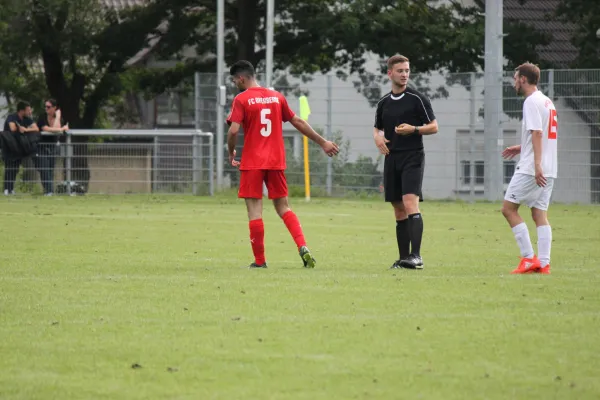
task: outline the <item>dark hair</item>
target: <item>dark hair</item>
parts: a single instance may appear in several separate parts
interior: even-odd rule
[[[409,62],[408,58],[402,55],[398,54],[396,54],[388,59],[387,64],[388,69],[391,70],[395,64],[407,62]]]
[[[515,70],[518,72],[519,76],[524,76],[527,80],[529,84],[533,85],[537,85],[539,81],[540,77],[540,71],[539,67],[531,63],[527,62],[518,66]]]
[[[52,99],[48,99],[44,102],[46,103],[50,103],[53,107],[57,107],[57,102],[56,100],[51,98]]]
[[[255,73],[255,71],[253,65],[248,61],[244,60],[240,60],[233,64],[230,69],[230,75],[232,76],[241,75],[245,75],[249,77],[254,77]]]
[[[17,104],[17,112],[25,110],[29,107],[30,107],[30,104],[28,102],[24,101],[19,101]]]

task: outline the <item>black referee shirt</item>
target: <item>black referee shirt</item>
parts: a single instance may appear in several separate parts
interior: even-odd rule
[[[423,137],[419,134],[411,134],[403,136],[395,133],[395,127],[403,123],[409,124],[413,126],[420,127],[436,119],[435,118],[429,99],[425,96],[417,91],[407,87],[403,93],[395,95],[391,92],[382,97],[377,104],[376,114],[374,127],[384,131],[385,138],[391,141],[387,145],[391,152],[396,152],[408,150],[418,150],[423,149]]]

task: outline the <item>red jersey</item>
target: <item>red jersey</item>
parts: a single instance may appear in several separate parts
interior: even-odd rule
[[[286,170],[286,161],[282,124],[291,120],[295,114],[290,108],[284,96],[276,91],[261,87],[252,87],[239,94],[234,98],[231,111],[227,119],[229,125],[233,122],[238,123],[242,126],[244,133],[244,146],[241,159],[240,170]]]

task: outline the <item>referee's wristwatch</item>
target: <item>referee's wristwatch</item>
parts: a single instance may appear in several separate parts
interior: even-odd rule
[[[419,129],[416,125],[413,133],[418,135],[419,133]]]

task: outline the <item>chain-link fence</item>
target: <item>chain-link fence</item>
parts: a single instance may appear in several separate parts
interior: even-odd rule
[[[387,76],[372,74],[341,76],[319,74],[302,77],[279,75],[274,81],[274,87],[286,95],[293,109],[298,110],[298,97],[307,94],[312,112],[308,121],[325,136],[341,142],[344,152],[331,162],[316,149],[310,149],[310,165],[313,194],[352,195],[363,193],[378,193],[382,180],[382,158],[373,144],[372,129],[376,104],[379,98],[389,90]],[[484,146],[484,76],[478,73],[456,74],[412,74],[410,84],[430,98],[440,129],[437,135],[425,137],[426,163],[424,182],[424,195],[434,199],[483,199],[487,164]],[[600,203],[600,70],[544,70],[541,77],[540,89],[554,101],[558,111],[559,127],[559,177],[555,185],[554,200],[562,202]],[[502,112],[500,116],[500,142],[498,148],[520,143],[522,105],[524,100],[517,96],[512,85],[512,72],[507,70],[503,83]],[[215,74],[202,74],[197,88],[200,129],[216,132],[217,80]],[[301,141],[291,126],[285,125],[289,153],[287,173],[292,185],[302,184]],[[515,161],[502,161],[502,185],[506,187],[515,169]],[[225,165],[225,186],[236,183],[236,172]],[[231,84],[227,84],[228,106],[237,91]],[[225,148],[216,150],[225,152]]]
[[[112,131],[100,130],[74,130],[67,135],[62,144],[39,144],[36,154],[22,161],[23,167],[15,177],[14,192],[37,192],[47,194],[85,194],[172,193],[204,195],[212,195],[214,191],[213,181],[214,171],[214,147],[212,134],[190,130],[116,130]],[[2,175],[4,184],[11,176],[6,167],[11,167],[11,163],[7,162],[2,165]],[[12,192],[12,184],[5,185],[4,189]]]
[[[196,81],[196,99],[191,92],[173,92],[162,95],[150,103],[152,125],[159,127],[187,127],[188,134],[177,133],[136,135],[123,137],[124,131],[114,131],[112,135],[73,136],[71,166],[67,169],[64,144],[55,149],[53,175],[58,188],[66,190],[64,182],[85,183],[87,193],[210,193],[213,182],[217,182],[215,161],[221,151],[223,162],[223,186],[214,190],[238,186],[239,172],[227,164],[226,146],[217,149],[212,137],[191,135],[194,126],[204,132],[218,132],[217,109],[217,80],[215,74],[201,74]],[[300,77],[281,75],[274,78],[274,87],[286,95],[292,108],[298,111],[298,97],[308,95],[311,111],[309,122],[325,136],[338,142],[343,150],[333,159],[326,157],[314,143],[309,148],[311,191],[313,196],[332,196],[381,195],[383,160],[373,143],[372,132],[376,102],[390,89],[386,75],[365,74],[359,76],[315,75]],[[484,74],[412,74],[411,84],[430,98],[440,129],[438,134],[425,137],[426,159],[423,194],[429,199],[485,199],[486,159],[484,144]],[[600,203],[600,70],[542,70],[540,89],[554,101],[558,111],[559,178],[556,183],[553,200],[563,202]],[[520,142],[522,102],[512,87],[512,72],[507,71],[503,82],[498,149]],[[288,165],[287,174],[292,194],[302,194],[304,181],[302,137],[287,123],[284,128]],[[502,185],[506,187],[515,169],[515,161],[502,161]],[[35,168],[34,162],[25,163],[30,167],[20,174],[20,182],[40,179],[30,171]],[[227,82],[226,116],[237,89]],[[243,135],[240,136],[238,154],[243,154]],[[74,175],[69,179],[63,171],[68,170]]]

